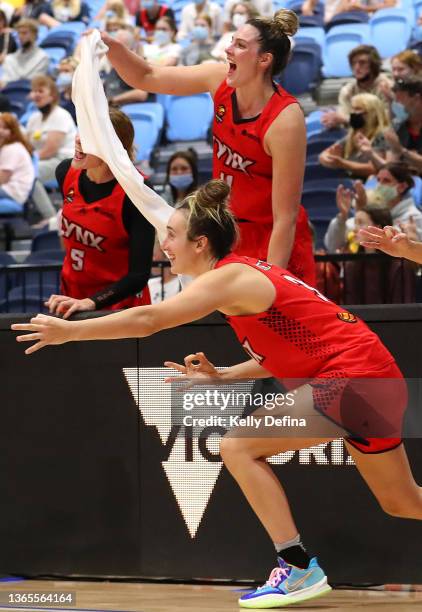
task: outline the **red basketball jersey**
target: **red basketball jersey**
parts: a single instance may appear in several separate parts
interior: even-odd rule
[[[334,371],[342,371],[346,375],[355,372],[367,372],[377,370],[395,361],[392,356],[379,339],[367,326],[364,322],[329,300],[317,290],[295,277],[288,271],[262,261],[232,254],[218,262],[217,267],[233,263],[246,264],[258,270],[272,282],[276,290],[276,297],[271,307],[266,311],[258,314],[246,316],[228,316],[227,319],[245,350],[261,365],[275,376],[284,379],[308,379]]]
[[[66,253],[62,271],[62,293],[74,298],[81,299],[91,296],[117,281],[128,273],[129,257],[129,248],[128,235],[122,220],[122,210],[125,194],[121,186],[117,182],[110,196],[91,203],[86,203],[79,191],[79,179],[82,171],[70,167],[66,175],[63,185],[64,198],[61,223],[61,231]],[[114,310],[150,303],[148,290],[144,289],[141,297],[132,296],[108,308]]]
[[[225,180],[231,187],[230,208],[239,221],[240,242],[236,248],[236,253],[266,259],[273,224],[272,205],[272,188],[273,164],[272,157],[265,152],[263,145],[265,134],[272,123],[287,106],[298,102],[295,98],[277,85],[273,95],[259,116],[251,119],[241,119],[237,117],[237,106],[235,89],[228,86],[225,80],[217,90],[214,100],[215,112],[213,126],[214,155],[213,160],[213,177]],[[312,239],[306,212],[301,205],[298,217],[295,238],[288,269],[308,283],[315,284],[315,267],[312,246]]]

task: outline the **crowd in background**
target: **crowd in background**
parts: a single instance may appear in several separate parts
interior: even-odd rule
[[[72,77],[80,59],[80,42],[57,62],[42,42],[64,24],[74,22],[99,28],[105,30],[134,52],[161,66],[191,65],[226,61],[225,50],[235,30],[251,18],[260,15],[271,16],[276,8],[270,0],[226,0],[224,4],[208,0],[187,1],[176,16],[176,5],[150,0],[133,1],[107,0],[101,5],[82,0],[27,0],[23,3],[0,2],[0,176],[0,216],[22,212],[30,194],[40,215],[53,227],[57,209],[51,202],[49,192],[56,187],[56,169],[63,161],[73,158],[77,133],[76,114],[71,97]],[[358,228],[371,225],[395,224],[415,239],[422,240],[422,198],[417,195],[422,175],[422,60],[416,49],[404,49],[393,57],[382,60],[375,46],[363,44],[353,49],[348,56],[353,76],[340,89],[336,107],[322,108],[322,132],[339,134],[339,138],[319,153],[318,161],[321,166],[343,173],[345,181],[337,187],[337,213],[329,223],[323,242],[327,253],[365,253],[358,240]],[[326,0],[324,4],[315,0],[306,0],[295,9],[304,17],[319,15],[327,32],[334,24],[339,15],[360,12],[369,16],[386,8],[401,8],[400,0]],[[197,187],[199,178],[195,151],[191,148],[174,153],[169,161],[162,191],[164,197],[172,206]],[[100,64],[105,92],[111,106],[154,101],[155,97],[144,91],[131,88],[117,73],[104,56]],[[353,302],[357,294],[349,288],[367,283],[372,288],[377,284],[373,270],[365,283],[360,268],[339,271],[334,265],[332,270],[336,283],[330,294],[335,297],[347,273],[352,280],[341,299]],[[12,84],[23,80],[30,84],[28,109],[16,118]],[[391,277],[390,301],[402,301],[395,296],[400,292],[408,294],[404,301],[414,300],[414,292],[398,289],[397,270],[388,270]],[[180,289],[167,269],[164,279],[169,288],[164,292],[151,285],[155,300]],[[377,299],[374,290],[371,296],[360,296],[365,301]]]

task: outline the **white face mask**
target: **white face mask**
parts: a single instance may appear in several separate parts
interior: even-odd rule
[[[237,29],[239,28],[243,25],[248,21],[248,17],[246,14],[240,13],[234,13],[232,19],[233,26]]]

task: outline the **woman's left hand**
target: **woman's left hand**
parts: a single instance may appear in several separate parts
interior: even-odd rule
[[[21,336],[17,336],[16,340],[19,342],[30,342],[35,341],[35,343],[24,351],[28,355],[37,351],[47,345],[57,345],[65,343],[71,340],[71,329],[72,323],[68,321],[64,321],[58,318],[48,316],[39,313],[37,316],[32,318],[29,323],[17,324],[12,324],[11,329],[15,331],[23,331],[32,332]]]
[[[96,307],[94,301],[89,298],[81,299],[77,299],[62,295],[54,295],[53,293],[45,303],[51,314],[62,315],[63,319],[68,319],[73,313],[83,311],[93,311]]]

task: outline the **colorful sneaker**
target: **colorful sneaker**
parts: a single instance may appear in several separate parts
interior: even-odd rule
[[[328,585],[326,575],[319,566],[316,558],[312,558],[307,569],[300,569],[294,566],[288,564],[279,558],[279,563],[280,567],[273,569],[266,584],[252,592],[244,595],[239,600],[239,606],[243,608],[260,609],[276,608],[291,605],[324,595],[330,592],[332,588]]]

